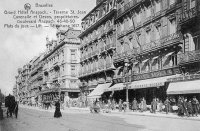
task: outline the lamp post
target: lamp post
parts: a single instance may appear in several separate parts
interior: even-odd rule
[[[85,106],[87,107],[88,106],[88,102],[87,97],[89,93],[89,91],[88,87],[89,89],[88,85],[84,88],[86,88],[85,93],[86,97]]]
[[[60,84],[61,86],[60,82],[61,84],[61,79],[62,78],[58,77],[58,86],[59,90],[58,91],[59,95],[59,99],[60,99],[61,91]]]
[[[128,83],[129,85],[128,80],[126,83],[126,76],[128,76],[128,72],[127,74],[128,71],[129,61],[127,58],[124,60],[124,68],[125,66],[124,71],[124,78],[125,82],[124,80],[124,85],[126,85],[126,102],[127,106],[126,104],[128,111],[129,109],[129,101],[128,96],[129,98],[128,93]]]

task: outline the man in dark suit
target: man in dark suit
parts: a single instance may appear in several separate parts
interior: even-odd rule
[[[193,113],[197,116],[198,114],[198,105],[199,103],[195,96],[194,95],[192,102]]]

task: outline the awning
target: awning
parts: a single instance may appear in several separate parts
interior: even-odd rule
[[[177,76],[175,75],[171,75],[173,76],[168,76],[156,78],[143,80],[137,81],[132,82],[131,85],[131,89],[137,89],[141,88],[154,87],[164,86],[166,84],[164,83],[168,81],[166,80],[172,77]]]
[[[172,54],[176,52],[171,52],[167,54],[164,56],[168,57],[172,55]]]
[[[194,80],[192,81],[186,81],[182,82],[170,83],[168,88],[167,90],[167,94],[189,94],[196,93],[200,93],[200,80]]]
[[[123,90],[124,86],[125,87],[124,83],[118,83],[109,88],[105,89],[106,92],[110,91]]]
[[[100,98],[103,93],[104,93],[105,89],[106,89],[113,83],[108,83],[104,84],[99,84],[88,96],[88,98]]]
[[[158,59],[159,56],[156,56],[151,59],[154,60]]]
[[[149,59],[146,59],[141,62],[144,63],[145,63],[149,61]]]

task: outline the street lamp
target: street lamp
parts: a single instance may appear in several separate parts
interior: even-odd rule
[[[59,99],[60,99],[61,91],[60,84],[61,86],[60,82],[61,84],[61,79],[62,78],[58,77],[58,86],[59,90],[58,91],[59,95]]]
[[[128,67],[130,64],[129,65],[129,60],[126,58],[124,61],[124,67],[125,65],[124,72],[124,78],[125,80],[124,83],[125,81],[124,85],[126,85],[126,99],[127,109],[129,109],[129,101],[128,96],[129,98],[128,93],[128,86],[129,82],[128,84],[129,81],[126,82],[126,77],[128,74]]]

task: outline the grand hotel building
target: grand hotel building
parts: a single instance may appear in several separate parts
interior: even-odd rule
[[[154,96],[164,101],[167,95],[183,95],[187,94],[198,93],[200,88],[199,73],[200,68],[199,61],[200,39],[199,35],[200,31],[199,18],[199,0],[115,0],[103,0],[101,1],[97,1],[97,5],[82,19],[82,32],[79,36],[81,39],[81,69],[79,77],[82,83],[79,88],[84,92],[94,88],[94,90],[87,96],[90,97],[99,98],[103,93],[115,91],[112,95],[117,101],[121,99],[125,101],[131,101],[135,96],[138,100],[143,97],[147,99],[147,105],[151,102]],[[187,85],[185,88],[179,88]]]

